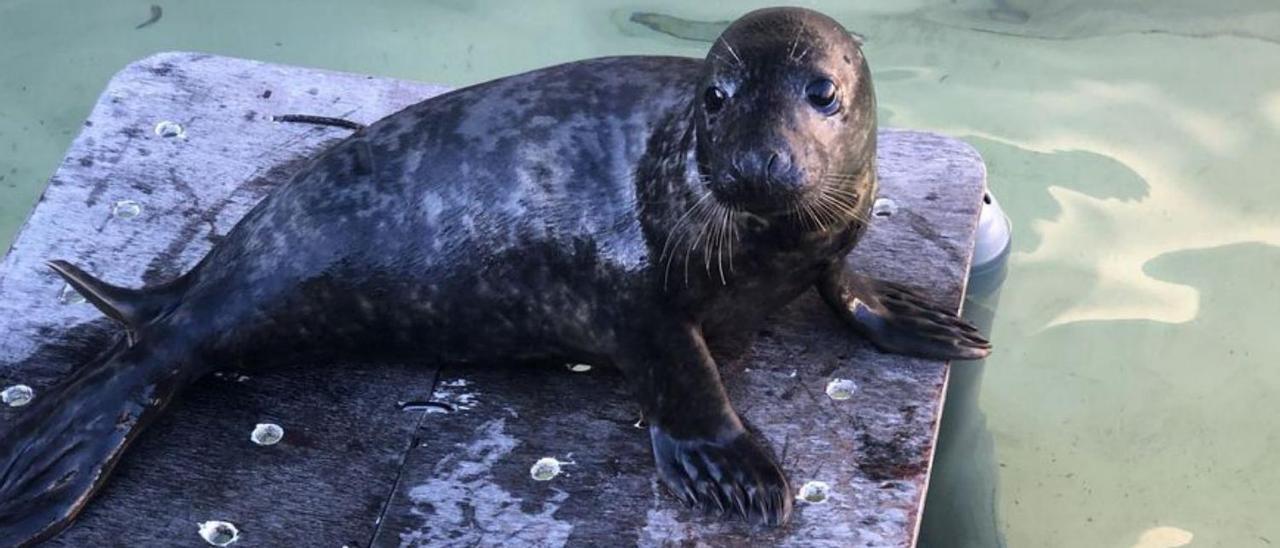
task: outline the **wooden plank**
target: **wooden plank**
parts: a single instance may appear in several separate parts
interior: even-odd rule
[[[733,401],[749,423],[770,441],[796,489],[809,480],[830,484],[830,499],[821,505],[798,502],[791,526],[773,531],[752,531],[747,525],[685,510],[658,486],[646,431],[633,426],[638,414],[617,374],[597,369],[578,374],[560,366],[537,370],[445,367],[434,398],[456,412],[428,415],[414,449],[375,546],[566,545],[668,545],[903,546],[914,544],[948,370],[945,363],[880,354],[852,335],[811,292],[779,314],[745,351],[735,344],[721,344],[717,355]],[[896,203],[896,213],[878,218],[849,261],[857,271],[921,287],[939,301],[960,307],[985,180],[985,170],[976,151],[958,141],[926,133],[886,130],[879,137],[880,196]],[[529,468],[544,456],[571,462],[551,481],[533,481]],[[852,380],[859,387],[850,400],[836,401],[826,395],[826,383],[837,378]]]
[[[117,476],[57,545],[139,544],[198,545],[195,522],[222,518],[240,525],[243,545],[323,544],[361,546],[492,543],[525,540],[540,544],[744,542],[749,531],[740,524],[691,515],[657,487],[645,431],[631,427],[636,415],[616,376],[603,370],[572,374],[563,368],[450,370],[433,394],[430,364],[308,366],[201,382],[128,454]],[[68,258],[111,281],[131,285],[161,281],[190,266],[255,202],[290,174],[299,161],[343,134],[340,130],[266,123],[266,115],[299,111],[370,121],[443,90],[436,86],[194,54],[169,53],[134,63],[113,80],[0,269],[0,383],[24,382],[39,390],[105,345],[114,332],[89,306],[60,303],[61,284],[40,265],[45,258]],[[945,364],[879,355],[838,325],[811,294],[787,309],[745,352],[721,358],[732,397],[748,420],[776,446],[795,485],[818,479],[832,485],[832,499],[821,505],[799,504],[793,526],[756,535],[752,540],[801,545],[907,545],[915,535],[946,375]],[[877,220],[852,260],[857,270],[926,287],[936,298],[959,306],[985,174],[975,151],[953,140],[921,133],[889,131],[881,134],[882,195],[898,202],[897,213]],[[285,425],[286,439],[280,446],[259,449],[246,440],[252,424],[267,419]],[[528,468],[543,455],[576,462],[550,482],[532,482]],[[836,403],[822,392],[833,377],[851,379],[860,387],[852,399]],[[400,412],[394,402],[433,399],[453,407],[452,413]],[[152,130],[162,119],[181,123],[186,137],[161,137]],[[374,524],[388,499],[391,503],[379,528]]]
[[[193,265],[254,203],[288,178],[302,161],[346,133],[342,130],[269,122],[269,114],[293,112],[340,115],[367,122],[441,91],[442,87],[382,80],[371,86],[366,76],[298,69],[196,54],[161,54],[130,65],[112,80],[0,267],[0,387],[19,382],[33,386],[37,393],[108,346],[119,331],[88,304],[60,302],[63,285],[42,263],[51,258],[67,259],[112,282],[134,286],[164,281]],[[197,383],[128,453],[113,478],[71,529],[50,544],[57,546],[202,546],[195,523],[218,518],[237,524],[243,535],[240,546],[284,546],[306,538],[332,545],[367,546],[423,411],[402,412],[396,402],[427,398],[436,376],[433,364],[300,364],[284,370],[223,375]],[[286,429],[283,442],[259,448],[248,437],[257,422],[276,422]],[[161,137],[154,129],[162,120],[180,123],[184,137]],[[0,406],[0,421],[10,421],[22,409]]]

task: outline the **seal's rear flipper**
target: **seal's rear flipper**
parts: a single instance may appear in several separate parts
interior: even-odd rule
[[[66,261],[54,260],[47,262],[48,266],[56,272],[73,288],[82,295],[105,315],[122,323],[129,331],[131,344],[135,341],[138,328],[155,318],[171,300],[166,287],[159,290],[139,290],[120,287],[102,281]]]
[[[0,546],[26,546],[49,539],[67,526],[104,482],[130,443],[200,371],[191,360],[184,359],[182,353],[146,341],[128,348],[121,340],[107,355],[75,370],[71,378],[37,396],[31,404],[20,411],[16,421],[0,428]]]
[[[850,273],[840,265],[825,274],[818,284],[819,293],[840,318],[881,350],[904,355],[934,359],[953,360],[972,360],[984,358],[991,352],[991,344],[974,326],[953,312],[943,308],[918,291],[903,285]]]

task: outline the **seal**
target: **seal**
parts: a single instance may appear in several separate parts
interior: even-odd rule
[[[811,10],[780,8],[750,12],[728,27],[703,59],[633,56],[580,61],[486,82],[423,101],[359,130],[324,152],[249,212],[193,269],[169,283],[139,290],[111,285],[61,260],[49,264],[102,312],[123,324],[126,336],[28,408],[0,439],[0,540],[20,544],[47,539],[65,527],[105,481],[125,450],[185,387],[219,367],[261,367],[307,359],[412,355],[445,363],[557,359],[619,368],[645,414],[658,475],[677,499],[772,526],[788,520],[794,495],[769,449],[745,427],[729,401],[706,341],[753,328],[767,314],[814,287],[842,320],[881,350],[935,358],[972,359],[987,355],[990,345],[972,326],[907,287],[850,273],[844,260],[866,228],[877,185],[875,97],[868,67],[859,46],[837,22]]]

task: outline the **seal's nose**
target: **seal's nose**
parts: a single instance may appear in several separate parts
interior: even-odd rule
[[[780,204],[786,204],[803,185],[801,170],[796,169],[793,157],[784,147],[762,146],[738,151],[728,158],[730,162],[729,176],[716,178],[710,185],[711,190],[721,199],[754,210],[771,210]]]
[[[792,163],[790,155],[784,150],[770,148],[754,151],[746,151],[740,154],[734,163],[741,175],[748,180],[756,182],[763,186],[780,186],[788,187],[793,184]]]

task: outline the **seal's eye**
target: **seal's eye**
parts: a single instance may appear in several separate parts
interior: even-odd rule
[[[817,109],[827,115],[833,114],[838,108],[837,93],[837,88],[834,82],[825,78],[820,78],[814,80],[807,85],[805,90],[808,101]]]
[[[727,96],[723,90],[715,86],[708,87],[704,95],[705,109],[707,113],[712,114],[720,110],[723,106]]]

